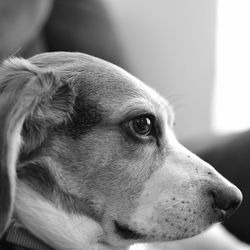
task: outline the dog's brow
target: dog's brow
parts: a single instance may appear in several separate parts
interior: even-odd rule
[[[144,99],[140,99],[132,100],[133,99],[129,100],[125,103],[118,109],[114,111],[111,115],[111,119],[119,119],[134,115],[138,115],[141,113],[148,113],[155,114],[155,109],[154,105],[150,102]]]

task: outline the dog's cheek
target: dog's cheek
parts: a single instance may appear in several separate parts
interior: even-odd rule
[[[100,195],[108,208],[106,212],[109,213],[110,217],[121,217],[126,220],[135,206],[136,202],[141,192],[143,184],[150,176],[155,168],[158,168],[157,161],[157,152],[150,146],[147,147],[133,146],[133,152],[128,145],[129,142],[122,139],[120,132],[100,129],[101,130],[96,129],[93,134],[90,133],[81,140],[80,146],[85,153],[78,156],[78,162],[82,162],[84,166],[78,168],[80,170],[85,172],[87,177],[87,187],[90,192]]]
[[[60,180],[60,184],[66,190],[78,197],[80,193],[84,197],[90,197],[91,201],[92,207],[100,217],[106,216],[110,220],[120,220],[125,223],[134,211],[138,200],[142,191],[143,185],[153,172],[162,165],[162,161],[154,147],[150,145],[142,147],[133,145],[133,152],[128,142],[122,138],[119,132],[115,131],[106,130],[96,127],[94,130],[89,132],[76,141],[65,137],[65,141],[61,141],[55,140],[53,148],[53,152],[57,152],[56,154],[62,168],[64,180]]]

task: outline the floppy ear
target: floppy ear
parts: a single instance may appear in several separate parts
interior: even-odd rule
[[[0,67],[0,238],[8,225],[12,216],[16,185],[16,165],[23,140],[29,141],[29,147],[33,148],[43,140],[43,134],[41,131],[52,124],[59,124],[67,120],[70,113],[72,112],[74,95],[72,89],[66,84],[61,82],[52,71],[40,69],[26,60],[18,58],[12,58],[4,62]],[[23,133],[27,135],[27,138],[22,138]]]

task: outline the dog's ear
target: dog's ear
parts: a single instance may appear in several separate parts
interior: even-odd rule
[[[21,148],[25,146],[26,140],[30,148],[36,147],[43,139],[43,131],[46,127],[61,123],[67,120],[73,108],[74,95],[72,90],[67,84],[62,82],[55,73],[50,70],[43,70],[30,63],[29,61],[19,58],[12,58],[4,62],[0,67],[0,238],[8,226],[13,210],[13,206],[15,194],[16,178],[16,165]]]

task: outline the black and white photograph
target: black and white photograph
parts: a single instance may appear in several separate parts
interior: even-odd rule
[[[250,250],[250,96],[250,0],[0,0],[0,250]]]

